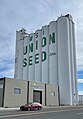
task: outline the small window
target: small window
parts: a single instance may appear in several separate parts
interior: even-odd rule
[[[15,58],[15,64],[17,62],[17,58]]]
[[[17,88],[14,88],[14,94],[21,94],[21,89]]]
[[[51,96],[55,96],[55,92],[51,92]]]
[[[16,74],[14,74],[14,78],[16,78]]]
[[[3,88],[3,85],[1,83],[0,88]]]

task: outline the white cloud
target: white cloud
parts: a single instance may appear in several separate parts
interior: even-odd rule
[[[78,71],[83,70],[83,55],[82,51],[79,51],[78,54],[77,59],[76,57],[77,61],[77,69]],[[80,50],[83,50],[81,47]]]
[[[83,95],[83,91],[79,91],[78,94],[79,95]]]
[[[2,78],[3,77],[14,78],[14,69],[12,68],[10,68],[2,72],[0,72],[0,77]]]
[[[14,78],[14,69],[10,69],[10,70],[5,72],[4,77],[13,78]]]
[[[78,79],[77,82],[79,83],[83,83],[83,79]]]

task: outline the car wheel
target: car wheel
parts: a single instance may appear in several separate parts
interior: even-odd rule
[[[40,107],[38,107],[38,110],[40,110]]]
[[[24,111],[24,108],[20,108],[21,111]]]
[[[28,108],[25,108],[25,111],[28,111]]]

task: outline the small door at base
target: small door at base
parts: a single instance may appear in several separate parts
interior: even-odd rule
[[[40,102],[38,103],[42,104],[42,91],[33,90],[33,102]]]

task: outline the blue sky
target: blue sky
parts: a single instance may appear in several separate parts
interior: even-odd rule
[[[14,68],[15,50],[16,34],[16,30],[18,30],[24,27],[25,28],[26,28],[28,33],[34,32],[35,30],[40,28],[45,25],[49,24],[49,22],[57,19],[61,14],[65,15],[69,13],[70,14],[73,16],[75,24],[75,29],[76,47],[76,53],[77,69],[78,87],[79,93],[83,93],[83,0],[44,0],[0,0],[0,77],[13,77],[14,75]]]

